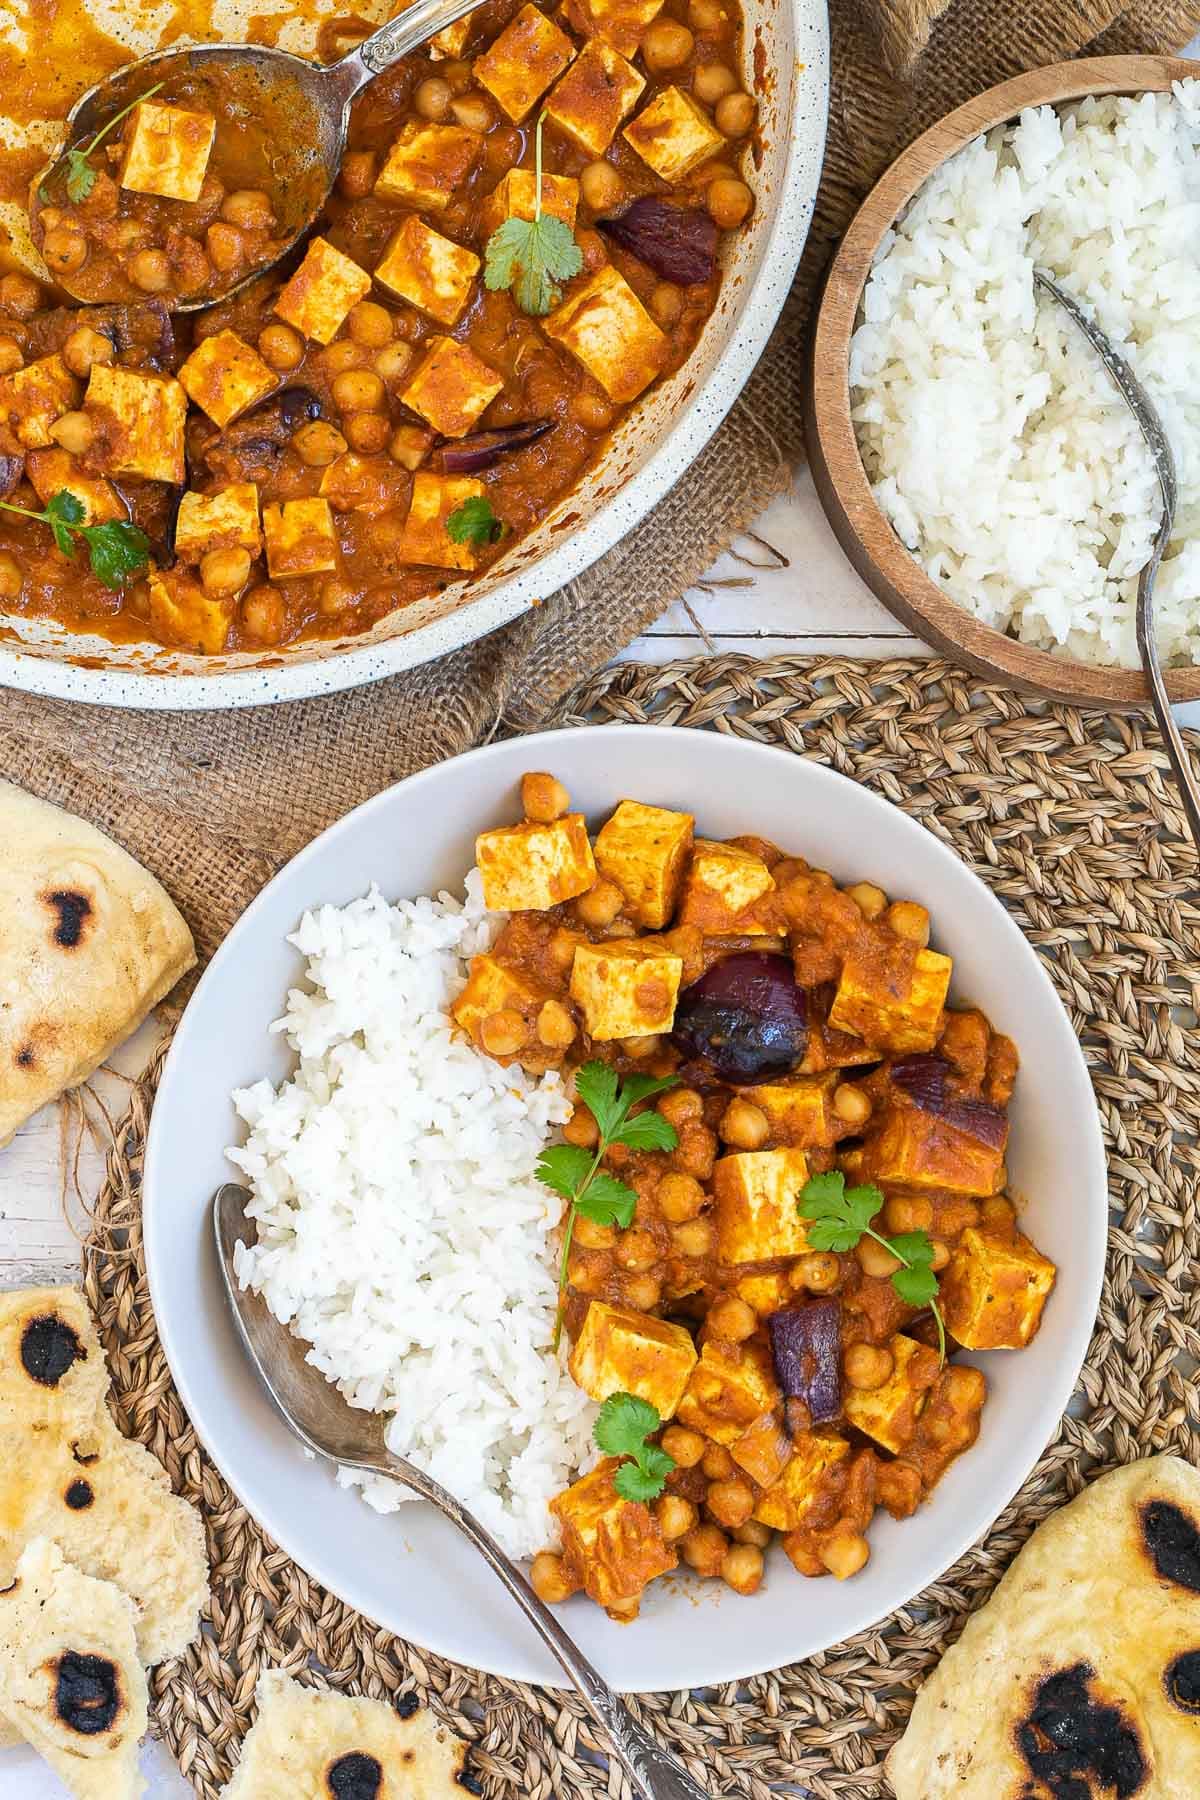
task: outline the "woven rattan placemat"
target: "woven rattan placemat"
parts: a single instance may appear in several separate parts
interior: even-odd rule
[[[753,1796],[807,1788],[824,1800],[883,1796],[882,1757],[907,1715],[913,1691],[1037,1522],[1103,1467],[1168,1448],[1200,1465],[1200,1401],[1190,1375],[1200,1357],[1200,1224],[1195,1201],[1200,1121],[1200,1061],[1193,1050],[1200,999],[1200,900],[1196,863],[1154,733],[1138,720],[1033,704],[937,663],[725,659],[610,669],[573,697],[558,722],[600,725],[612,719],[706,726],[818,759],[873,788],[952,846],[1002,900],[1039,952],[1080,1035],[1092,1073],[1110,1155],[1112,1214],[1109,1275],[1097,1328],[1071,1415],[1024,1488],[984,1541],[908,1608],[826,1655],[748,1682],[703,1692],[646,1696],[640,1707],[713,1794]],[[112,1154],[84,1267],[109,1354],[120,1424],[148,1445],[207,1518],[214,1573],[211,1625],[189,1655],[154,1675],[154,1720],[200,1795],[214,1799],[249,1720],[256,1675],[263,1664],[322,1669],[333,1685],[380,1696],[414,1690],[475,1744],[474,1765],[486,1796],[628,1800],[628,1785],[598,1763],[576,1702],[480,1676],[398,1641],[332,1599],[263,1537],[203,1454],[172,1386],[155,1330],[140,1249],[138,1177],[156,1070],[138,1088]],[[736,1615],[753,1662],[754,1602]]]

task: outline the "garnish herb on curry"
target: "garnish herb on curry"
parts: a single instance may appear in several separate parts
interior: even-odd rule
[[[457,1026],[491,1057],[537,1072],[558,1068],[573,1085],[575,1112],[539,1165],[543,1181],[563,1197],[563,1312],[573,1378],[602,1407],[595,1437],[605,1459],[553,1501],[563,1548],[535,1558],[532,1581],[547,1601],[583,1590],[619,1620],[635,1617],[645,1585],[680,1562],[745,1594],[756,1592],[774,1539],[803,1575],[849,1578],[867,1563],[872,1515],[910,1516],[978,1435],[988,1382],[960,1352],[1023,1348],[1035,1335],[1057,1271],[1021,1232],[1006,1187],[1007,1109],[1019,1065],[1015,1046],[976,1009],[947,1007],[952,960],[930,947],[929,912],[862,879],[844,888],[796,852],[749,833],[724,842],[697,837],[691,815],[625,799],[592,839],[560,781],[537,772],[522,781],[523,821],[476,840],[486,903],[510,916],[452,1008]]]
[[[571,0],[553,16],[519,0],[492,0],[375,81],[358,100],[335,193],[307,241],[275,263],[312,197],[272,186],[272,144],[290,125],[212,71],[170,76],[60,158],[31,195],[32,230],[48,268],[85,306],[16,271],[0,276],[0,498],[21,509],[0,519],[0,611],[209,655],[365,631],[386,615],[483,570],[540,523],[602,453],[617,423],[655,381],[685,363],[719,294],[719,235],[745,223],[754,202],[741,170],[750,152],[757,104],[741,86],[741,20],[734,0]],[[124,522],[146,536],[150,561],[116,588],[61,555],[40,514],[58,492],[75,495],[87,527]]]

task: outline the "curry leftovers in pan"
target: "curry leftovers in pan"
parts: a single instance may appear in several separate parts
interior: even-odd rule
[[[755,129],[756,101],[741,85],[741,22],[733,0],[571,0],[553,14],[511,0],[493,0],[378,78],[357,102],[335,192],[311,237],[279,264],[299,198],[273,190],[271,140],[289,122],[256,117],[248,97],[194,74],[167,78],[85,140],[69,146],[31,195],[31,225],[49,271],[93,304],[75,304],[23,272],[0,277],[0,606],[5,612],[209,654],[366,630],[386,614],[486,568],[541,521],[603,451],[617,423],[657,379],[685,363],[719,294],[719,238],[749,218],[754,199],[742,171]]]
[[[930,947],[930,913],[864,879],[845,887],[797,853],[750,834],[721,842],[696,836],[692,815],[624,799],[593,838],[558,780],[532,773],[523,782],[523,822],[482,834],[476,845],[486,904],[510,916],[452,1007],[457,1027],[490,1056],[537,1073],[558,1068],[573,1082],[575,1112],[539,1165],[540,1178],[564,1197],[561,1316],[574,1379],[601,1408],[595,1434],[604,1459],[553,1501],[563,1546],[534,1560],[534,1586],[555,1602],[581,1589],[620,1620],[635,1616],[646,1585],[681,1562],[748,1595],[761,1585],[767,1548],[776,1537],[802,1575],[851,1577],[867,1563],[872,1515],[910,1516],[979,1433],[987,1379],[961,1352],[1024,1348],[1036,1334],[1057,1271],[1023,1234],[1006,1188],[1007,1110],[1019,1066],[1016,1047],[977,1010],[947,1005],[952,959]]]

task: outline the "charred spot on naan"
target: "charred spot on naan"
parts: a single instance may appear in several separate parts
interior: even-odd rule
[[[352,1752],[339,1757],[326,1771],[326,1784],[334,1800],[378,1800],[383,1785],[383,1768],[376,1758],[366,1753]]]
[[[88,922],[94,911],[91,899],[80,888],[57,888],[44,891],[41,898],[54,915],[53,941],[59,947],[65,949],[77,949],[83,941]]]
[[[64,1494],[65,1503],[70,1510],[78,1512],[90,1507],[95,1502],[95,1493],[90,1483],[82,1479],[77,1479],[70,1483]]]
[[[23,1367],[32,1380],[45,1387],[56,1387],[77,1360],[86,1360],[87,1352],[73,1327],[58,1314],[44,1314],[30,1320],[21,1335],[20,1356]]]
[[[1157,1576],[1200,1595],[1200,1527],[1193,1516],[1178,1505],[1163,1499],[1153,1499],[1139,1509],[1142,1539]]]
[[[33,1045],[27,1042],[19,1046],[13,1059],[17,1067],[28,1070],[33,1068],[36,1064],[36,1055]]]
[[[469,1793],[475,1796],[482,1796],[484,1792],[484,1786],[480,1777],[469,1766],[464,1766],[455,1777],[456,1782],[460,1785]]]
[[[85,1736],[94,1736],[111,1731],[123,1707],[120,1671],[111,1659],[94,1655],[68,1651],[58,1658],[54,1704],[57,1716],[67,1728]]]
[[[1171,1704],[1184,1713],[1200,1717],[1200,1648],[1179,1654],[1165,1670],[1164,1685],[1167,1696]]]
[[[1043,1794],[1050,1800],[1094,1800],[1132,1800],[1145,1786],[1151,1774],[1141,1732],[1117,1704],[1092,1691],[1097,1672],[1084,1661],[1039,1680],[1028,1713],[1015,1727],[1015,1741],[1032,1778],[1020,1800],[1036,1800]]]

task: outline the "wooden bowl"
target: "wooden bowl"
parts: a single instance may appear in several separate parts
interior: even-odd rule
[[[853,220],[831,264],[811,343],[812,364],[804,402],[807,442],[816,488],[838,539],[856,569],[886,607],[920,639],[985,676],[1005,680],[1016,689],[1078,704],[1129,710],[1149,703],[1143,673],[1082,663],[1029,646],[977,620],[957,604],[925,572],[898,537],[873,497],[851,418],[848,372],[850,347],[863,291],[881,239],[929,175],[976,136],[1017,116],[1024,108],[1105,94],[1169,90],[1173,82],[1200,73],[1200,63],[1169,57],[1113,56],[1060,63],[1010,79],[956,109],[915,141],[880,179]],[[1200,699],[1200,666],[1168,671],[1166,678],[1173,701]]]

